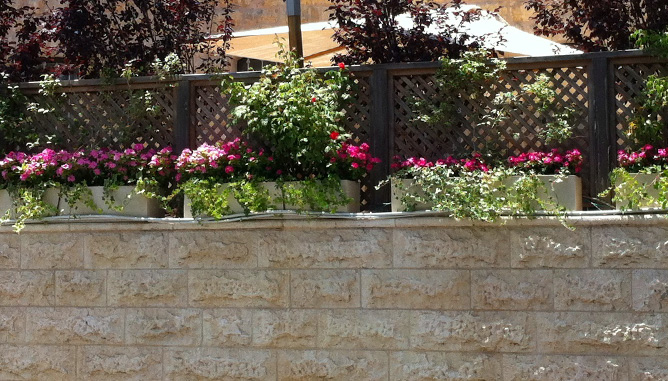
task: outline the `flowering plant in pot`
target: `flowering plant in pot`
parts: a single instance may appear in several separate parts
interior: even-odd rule
[[[212,145],[205,144],[193,151],[186,149],[176,161],[176,179],[179,184],[178,191],[183,193],[186,199],[184,213],[185,217],[204,216],[219,218],[234,213],[242,213],[261,212],[273,209],[286,209],[328,211],[334,211],[343,205],[349,204],[349,208],[359,208],[359,186],[356,181],[363,177],[378,161],[369,154],[369,148],[367,144],[356,145],[341,141],[339,148],[323,156],[326,170],[321,176],[314,175],[307,178],[298,178],[289,174],[291,168],[281,165],[263,149],[255,149],[238,137],[234,141]],[[330,140],[338,140],[341,134],[330,134]]]
[[[412,158],[405,160],[397,160],[392,166],[396,171],[385,183],[392,183],[393,211],[425,209],[450,212],[454,218],[468,218],[478,220],[493,221],[503,214],[515,214],[532,215],[538,210],[557,212],[564,210],[564,206],[550,194],[550,181],[545,181],[541,176],[547,174],[563,176],[579,172],[582,161],[579,151],[575,150],[562,154],[556,151],[541,152],[508,157],[506,162],[495,162],[485,159],[481,154],[475,154],[468,158],[458,159],[451,156],[434,162],[421,158]]]
[[[216,218],[237,211],[229,207],[237,201],[244,213],[263,211],[274,208],[333,212],[338,210],[355,211],[359,209],[359,181],[379,161],[371,157],[368,145],[353,143],[351,135],[345,133],[341,125],[346,103],[350,100],[353,83],[344,64],[340,64],[338,69],[322,73],[311,68],[301,69],[297,58],[292,53],[281,51],[284,63],[264,68],[258,81],[248,85],[230,80],[224,81],[222,86],[233,108],[232,115],[234,122],[245,124],[244,138],[214,146],[203,146],[192,152],[186,151],[179,160],[180,188],[189,199],[193,215],[206,215]],[[202,163],[206,163],[203,168],[188,173]],[[346,180],[354,182],[354,190]],[[220,167],[230,168],[221,172]]]
[[[161,212],[157,200],[165,193],[173,175],[172,162],[175,158],[169,147],[158,151],[137,144],[131,148],[121,151],[105,149],[86,151],[58,151],[47,149],[35,154],[12,152],[0,161],[0,188],[6,191],[12,205],[3,207],[6,211],[5,219],[12,217],[16,219],[15,228],[20,231],[26,220],[59,214],[89,214],[93,213],[143,215],[158,216]],[[139,199],[137,195],[152,197],[156,202],[146,206],[144,211],[123,211],[127,206]]]
[[[668,148],[656,148],[651,145],[646,145],[635,151],[628,151],[622,150],[618,151],[618,167],[611,172],[611,187],[600,195],[607,196],[614,191],[613,201],[618,209],[625,210],[647,208],[659,208],[664,209],[668,208]]]

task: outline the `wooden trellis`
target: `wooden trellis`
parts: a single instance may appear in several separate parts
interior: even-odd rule
[[[414,121],[412,102],[414,98],[430,99],[435,96],[434,77],[439,63],[372,65],[351,68],[357,85],[356,102],[347,107],[342,122],[357,142],[367,141],[383,162],[363,183],[363,203],[367,209],[383,210],[383,204],[389,201],[388,189],[374,190],[373,186],[388,175],[393,156],[420,156],[434,159],[450,155],[464,155],[480,149],[491,142],[511,154],[551,148],[538,135],[543,121],[537,113],[534,99],[523,99],[497,134],[476,124],[477,116],[488,109],[496,91],[519,91],[522,85],[530,83],[543,73],[557,93],[556,101],[575,110],[574,137],[560,148],[580,148],[588,162],[582,174],[587,195],[593,197],[608,185],[608,171],[616,165],[616,150],[630,145],[625,131],[634,111],[646,77],[651,74],[668,72],[666,62],[644,56],[639,52],[618,52],[564,56],[508,59],[506,71],[501,74],[501,81],[493,86],[482,99],[470,99],[463,93],[458,106],[460,121],[456,128],[430,128]],[[125,147],[136,141],[154,146],[174,145],[177,149],[230,139],[242,135],[243,127],[230,122],[230,107],[220,89],[219,79],[204,75],[186,75],[171,81],[159,82],[144,78],[109,86],[90,80],[67,82],[62,89],[64,97],[48,98],[39,95],[36,83],[21,85],[29,97],[42,106],[56,111],[34,115],[34,126],[41,136],[57,136],[63,149],[96,146]],[[131,95],[146,92],[150,93],[151,101],[159,107],[158,112],[135,114]],[[257,80],[259,73],[236,73],[234,79],[249,82]]]

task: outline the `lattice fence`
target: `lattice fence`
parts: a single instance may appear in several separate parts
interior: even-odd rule
[[[230,140],[241,136],[241,127],[232,123],[230,116],[231,109],[226,98],[219,85],[210,83],[202,83],[191,86],[191,91],[193,110],[191,113],[191,122],[194,127],[196,145],[198,146],[204,143],[213,144],[217,142]]]
[[[662,63],[656,62],[654,63],[620,64],[613,64],[615,96],[615,124],[617,136],[617,143],[619,148],[623,149],[632,145],[632,141],[627,134],[628,128],[633,116],[634,111],[638,105],[638,101],[644,88],[644,84],[647,77],[653,74],[662,75],[668,75],[668,63]]]
[[[150,87],[106,88],[100,85],[90,89],[83,88],[65,89],[63,93],[55,96],[45,96],[33,91],[27,94],[30,101],[37,105],[42,111],[30,111],[30,115],[41,141],[51,140],[58,146],[68,149],[107,147],[116,148],[126,148],[135,143],[143,143],[157,148],[173,144],[175,88],[164,84],[154,84]]]

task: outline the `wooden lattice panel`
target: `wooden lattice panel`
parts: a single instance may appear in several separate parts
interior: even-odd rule
[[[241,136],[241,132],[240,127],[231,123],[230,116],[231,109],[226,97],[222,94],[220,86],[216,85],[207,84],[193,87],[194,99],[194,112],[191,113],[191,123],[195,125],[196,141],[198,146],[204,143],[213,144],[220,141],[227,141]]]
[[[515,70],[502,73],[500,83],[488,90],[482,99],[471,100],[467,94],[462,94],[457,104],[459,122],[453,128],[434,128],[415,121],[412,104],[414,98],[429,99],[436,97],[433,74],[407,75],[398,75],[393,78],[394,96],[394,130],[395,154],[405,157],[410,156],[420,156],[430,158],[439,158],[449,155],[461,155],[483,150],[494,142],[496,148],[503,149],[509,154],[549,149],[538,133],[543,122],[537,111],[536,100],[525,96],[522,102],[518,102],[518,108],[512,111],[509,119],[503,123],[497,134],[479,125],[480,116],[488,109],[492,107],[493,98],[498,91],[510,91],[519,92],[522,85],[532,83],[541,74],[546,75],[557,94],[557,102],[575,109],[574,127],[574,137],[566,144],[567,148],[578,148],[586,152],[588,132],[588,97],[586,68],[556,68],[537,70]]]
[[[668,63],[645,63],[641,64],[635,64],[613,65],[615,84],[615,89],[616,127],[618,148],[622,149],[627,148],[633,144],[627,134],[628,127],[638,105],[639,98],[642,93],[647,77],[653,74],[664,75],[668,74]]]
[[[366,73],[357,73],[354,77],[356,93],[353,100],[345,109],[344,128],[353,135],[353,139],[356,143],[369,142],[370,134],[370,116],[372,103],[371,99],[370,76]],[[375,184],[372,184],[369,175],[361,180],[361,193],[360,197],[361,207],[364,211],[365,206],[369,205],[371,195],[374,190]]]
[[[48,112],[31,112],[33,123],[41,142],[52,140],[55,146],[66,149],[92,148],[107,147],[121,149],[136,143],[142,143],[156,148],[172,145],[175,114],[174,105],[174,87],[164,86],[138,89],[133,88],[106,90],[104,86],[98,86],[95,91],[72,91],[65,89],[63,94],[49,97],[34,93],[28,95],[29,100]]]

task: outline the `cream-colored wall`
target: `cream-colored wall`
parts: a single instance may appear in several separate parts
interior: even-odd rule
[[[379,220],[283,220],[206,224],[158,222],[154,223],[80,223],[29,226],[18,236],[8,227],[0,228],[0,379],[90,380],[169,379],[266,380],[396,380],[477,379],[488,380],[567,379],[635,380],[665,379],[668,372],[668,225],[666,219],[608,217],[576,219],[573,232],[552,219],[476,225],[439,218],[410,218]]]

